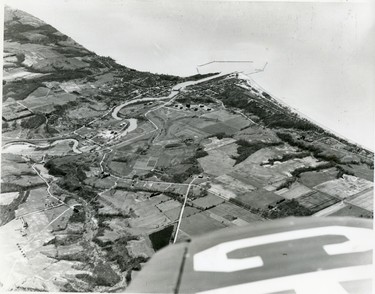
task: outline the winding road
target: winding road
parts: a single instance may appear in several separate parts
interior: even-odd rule
[[[171,92],[168,96],[158,97],[148,97],[136,99],[125,102],[114,108],[113,112],[112,113],[112,117],[116,119],[117,120],[122,120],[118,115],[119,111],[125,106],[137,103],[156,101],[175,98],[179,93],[187,87],[211,80],[219,77],[227,75],[227,73],[222,73],[215,75],[198,80],[194,81],[189,81],[180,83],[173,86]]]
[[[89,125],[107,115],[112,111],[112,117],[117,120],[122,120],[122,118],[118,116],[119,111],[124,107],[132,104],[139,103],[163,100],[169,99],[167,102],[161,105],[146,112],[145,116],[149,121],[156,129],[153,131],[159,130],[158,126],[149,118],[146,116],[151,112],[163,107],[168,103],[169,103],[184,89],[189,86],[195,85],[204,82],[223,76],[227,75],[227,73],[222,73],[215,75],[198,80],[194,81],[189,81],[177,84],[173,86],[171,92],[168,96],[158,97],[148,97],[136,99],[124,102],[116,107],[113,107],[102,116],[92,121],[87,125]],[[21,139],[10,141],[2,146],[2,152],[5,152],[10,146],[19,145],[25,145],[37,147],[50,147],[55,145],[61,142],[68,141],[73,142],[72,151],[77,154],[81,154],[82,152],[78,147],[79,143],[77,139],[71,138],[65,138],[57,137],[55,141],[52,141],[56,138],[30,139]],[[126,119],[129,123],[129,125],[123,133],[119,137],[123,137],[129,133],[137,128],[137,119]],[[45,142],[51,141],[53,142],[47,145],[39,145],[33,143],[35,142]],[[72,132],[77,135],[79,135],[75,132],[84,127],[82,127]],[[138,138],[138,137],[131,139],[132,140]]]

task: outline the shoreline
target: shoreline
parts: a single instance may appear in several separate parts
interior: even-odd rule
[[[261,90],[264,91],[270,95],[271,97],[284,106],[289,108],[292,112],[296,113],[299,116],[326,130],[327,132],[332,133],[332,135],[336,136],[346,141],[351,144],[355,145],[370,152],[374,153],[375,149],[373,145],[372,148],[349,138],[341,133],[335,130],[330,127],[323,124],[314,119],[310,116],[306,114],[302,111],[293,106],[288,103],[283,99],[274,94],[268,90],[263,86],[262,86],[252,77],[248,75],[241,73],[245,76],[251,81],[251,83]]]

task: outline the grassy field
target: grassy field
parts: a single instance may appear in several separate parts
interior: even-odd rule
[[[139,240],[131,240],[127,242],[127,246],[126,247],[129,253],[129,255],[135,258],[139,256],[143,256],[147,258],[152,256],[154,254],[154,250],[151,247],[146,240],[147,239],[141,239]]]
[[[317,171],[305,172],[300,175],[300,179],[299,180],[302,184],[307,186],[309,187],[313,187],[322,183],[332,180],[336,179],[338,173],[336,169],[335,168],[332,168],[321,171]]]
[[[373,211],[374,201],[374,190],[372,189],[368,189],[370,190],[365,190],[365,191],[353,196],[349,199],[347,199],[347,202],[367,210],[369,211]]]
[[[31,190],[27,198],[26,202],[21,204],[18,209],[17,212],[16,216],[22,215],[28,213],[46,208],[45,204],[55,202],[57,201],[52,198],[50,198],[46,190],[46,187],[42,187],[37,189]]]
[[[268,209],[269,206],[273,206],[278,202],[284,200],[284,198],[272,192],[267,191],[263,189],[259,189],[259,190],[254,191],[240,195],[239,195],[235,198],[237,199],[245,204],[250,206],[254,208],[264,209]]]
[[[34,112],[49,113],[53,112],[55,110],[55,106],[58,105],[62,106],[68,104],[69,102],[73,102],[76,101],[76,95],[70,94],[63,92],[65,93],[52,93],[48,96],[38,97],[29,97],[25,99],[24,99],[22,103],[32,111]]]
[[[224,199],[221,198],[217,196],[208,194],[210,195],[203,197],[197,199],[193,201],[193,204],[203,209],[207,209],[218,205],[224,202]]]
[[[111,161],[108,166],[115,174],[124,175],[122,176],[127,176],[132,170],[132,166],[124,162],[112,161]]]
[[[164,214],[172,221],[170,222],[175,222],[178,220],[181,209],[182,208],[178,207],[164,212]],[[183,217],[183,219],[192,215],[199,213],[201,211],[196,208],[190,206],[186,206],[184,210]]]
[[[182,206],[178,201],[172,199],[165,202],[161,203],[155,206],[158,208],[163,212],[174,209],[174,208],[178,208]]]
[[[74,120],[89,119],[93,119],[102,115],[105,113],[102,111],[97,111],[93,109],[92,108],[90,104],[85,104],[81,103],[79,108],[75,108],[66,112],[68,113],[66,114],[68,118]]]
[[[356,176],[360,178],[362,178],[369,181],[373,181],[374,179],[374,170],[370,168],[367,164],[351,164],[349,165],[345,165],[344,168],[355,175]]]
[[[280,142],[280,140],[275,133],[275,132],[267,128],[263,128],[259,126],[255,125],[253,125],[240,131],[236,133],[234,137],[238,140],[243,139],[243,140],[252,141],[261,141],[269,143],[276,142]]]
[[[219,123],[221,122],[213,124],[207,126],[201,129],[205,132],[212,135],[219,133],[224,133],[227,135],[233,135],[236,131],[236,129],[224,123]]]
[[[244,129],[251,125],[251,122],[247,119],[240,115],[239,115],[235,117],[224,121],[223,123],[228,126],[236,130],[237,131]]]
[[[209,209],[208,212],[210,212],[225,218],[230,221],[233,221],[237,219],[241,219],[249,223],[262,220],[262,219],[259,215],[254,214],[249,211],[238,206],[234,204],[226,202],[216,206],[216,207]]]
[[[335,197],[319,192],[316,192],[314,193],[299,197],[297,200],[298,200],[299,204],[309,209],[314,212],[320,211],[321,210],[338,202],[340,201]]]
[[[225,110],[218,110],[216,111],[215,111],[202,115],[202,117],[211,119],[212,120],[225,121],[238,117],[238,115],[234,115]]]
[[[348,204],[343,208],[337,211],[330,215],[331,216],[349,216],[356,217],[373,218],[373,213],[369,211],[364,209],[357,206]]]
[[[300,197],[307,194],[311,193],[312,191],[311,189],[299,183],[293,183],[292,186],[284,193],[278,195],[280,195],[285,198],[290,199],[292,199]]]
[[[18,192],[11,192],[9,193],[1,193],[0,196],[0,206],[5,206],[10,204],[19,197],[20,193]]]
[[[238,195],[237,194],[229,189],[224,185],[211,183],[211,186],[209,190],[208,189],[208,193],[211,193],[220,197],[222,197],[229,201],[230,198],[234,198]]]
[[[132,215],[132,217],[128,220],[131,231],[142,232],[149,232],[163,226],[168,225],[171,221],[155,206],[166,200],[165,195],[161,196],[161,195],[150,198],[151,193],[139,192],[132,192],[116,190],[114,193],[108,192],[101,195],[101,197],[106,201],[107,205],[114,207],[123,213]]]
[[[208,156],[203,157],[198,159],[199,162],[203,169],[205,173],[213,175],[218,176],[228,173],[233,170],[233,167],[236,161],[232,157],[236,152],[236,144],[230,144],[223,146],[216,149],[207,150]]]
[[[245,182],[241,179],[236,178],[226,174],[218,177],[215,180],[219,182],[224,185],[231,190],[239,194],[245,193],[256,190],[254,186],[249,184]]]
[[[211,218],[210,218],[208,214],[204,212],[203,212],[184,218],[181,224],[181,230],[187,234],[191,236],[199,235],[223,228],[225,227],[225,225]]]
[[[332,180],[318,185],[313,188],[327,194],[338,197],[344,199],[351,196],[373,187],[373,183],[369,181],[352,176],[348,176],[344,175],[343,178]]]

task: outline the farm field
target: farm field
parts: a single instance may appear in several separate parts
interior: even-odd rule
[[[9,190],[9,192],[18,191],[18,187],[24,187],[24,188],[40,186],[41,185],[45,185],[44,180],[40,179],[28,163],[19,155],[16,155],[7,153],[2,155],[1,162],[2,185],[4,193]],[[9,188],[5,187],[8,186]]]
[[[344,199],[348,197],[352,196],[365,190],[373,187],[373,183],[369,181],[352,176],[344,175],[343,178],[338,179],[325,182],[314,187],[314,189],[318,190],[327,194],[338,197]]]
[[[10,81],[22,78],[25,79],[30,79],[40,77],[47,75],[47,74],[38,73],[34,73],[26,70],[25,68],[13,68],[15,69],[10,69],[4,70],[3,79],[6,81]]]
[[[45,187],[40,188],[36,189],[30,191],[28,196],[26,202],[20,205],[16,213],[16,217],[17,217],[36,211],[45,209],[48,206],[54,206],[58,204],[56,200],[50,197],[47,192]]]
[[[333,196],[319,192],[314,192],[316,193],[309,194],[302,196],[297,199],[299,204],[309,209],[314,212],[316,212],[334,204],[340,201],[339,199]]]
[[[203,146],[204,144],[204,150],[207,151],[214,149],[217,149],[226,145],[228,145],[236,142],[236,140],[232,138],[227,138],[219,139],[216,137],[210,137],[210,138],[206,140],[208,141],[206,144],[205,139],[202,143]],[[237,151],[233,150],[233,154],[231,155],[236,155]],[[232,146],[231,151],[233,148]]]
[[[181,207],[178,207],[164,212],[164,213],[173,223],[177,221],[179,217],[181,209]],[[197,208],[189,206],[186,206],[184,210],[182,221],[183,223],[185,218],[198,213],[201,211],[197,209]]]
[[[72,94],[70,94],[63,92],[65,93],[57,93],[51,94],[47,96],[30,96],[23,100],[22,102],[27,108],[33,112],[50,113],[54,111],[55,107],[55,105],[64,105],[70,102],[76,101],[76,96]]]
[[[264,219],[259,216],[255,214],[254,214],[249,211],[231,203],[226,202],[221,204],[220,204],[208,210],[208,212],[215,214],[233,222],[237,219],[241,219],[246,222],[249,223],[256,221],[260,221]]]
[[[211,193],[226,200],[228,200],[231,198],[235,198],[236,196],[235,192],[231,191],[231,190],[226,188],[225,186],[220,184],[216,184],[212,183],[210,188],[208,189],[208,193]]]
[[[164,213],[165,212],[169,210],[171,210],[176,208],[180,208],[182,205],[178,201],[174,200],[168,200],[168,201],[161,203],[155,206]]]
[[[74,109],[70,111],[68,111],[67,116],[68,117],[73,120],[89,119],[98,117],[99,115],[104,114],[103,111],[99,111],[95,109],[93,109],[93,106],[89,104],[85,105],[81,105],[83,106],[78,109]]]
[[[343,208],[331,214],[330,216],[345,216],[360,217],[371,218],[373,217],[373,213],[368,210],[364,209],[354,205],[348,204]]]
[[[202,128],[203,131],[209,134],[214,135],[221,132],[226,134],[227,135],[233,135],[236,131],[236,129],[224,123],[219,122],[219,123],[212,124]]]
[[[226,227],[225,225],[218,221],[210,217],[209,216],[206,212],[201,212],[188,217],[184,218],[182,223],[181,224],[181,231],[182,231],[190,236],[196,236]]]
[[[0,196],[0,205],[3,206],[10,204],[19,196],[19,192],[11,192],[7,193],[1,193]]]
[[[238,179],[229,175],[226,174],[215,178],[215,182],[216,181],[230,190],[237,194],[241,194],[256,190],[256,187],[245,182],[240,179]]]
[[[314,191],[309,188],[299,183],[293,183],[291,187],[284,192],[285,193],[278,194],[287,199],[292,199],[297,198],[310,193]]]
[[[373,211],[374,201],[374,191],[373,189],[369,189],[359,193],[353,196],[349,199],[347,199],[347,202],[356,206],[372,212]]]
[[[203,209],[212,208],[210,207],[216,206],[224,202],[225,201],[221,198],[214,195],[210,195],[203,197],[197,199],[193,201],[193,205],[194,204]]]
[[[46,141],[44,142],[42,141],[35,144],[24,142],[12,144],[9,144],[3,147],[3,152],[5,153],[19,155],[25,155],[32,159],[36,161],[41,161],[42,158],[47,154],[51,156],[63,156],[73,154],[72,147],[72,141],[68,139],[69,140],[62,140],[58,141],[58,140],[51,144]]]
[[[10,268],[10,271],[1,271],[0,278],[9,285],[22,279],[25,285],[40,285],[35,288],[41,291],[45,289],[46,286],[41,283],[32,283],[33,278],[35,275],[35,271],[37,271],[39,275],[47,280],[52,279],[61,270],[66,270],[72,272],[76,271],[72,267],[74,263],[72,262],[60,263],[47,257],[41,253],[37,252],[38,247],[43,244],[32,242],[33,243],[28,243],[19,230],[22,226],[21,220],[15,220],[3,226],[0,231],[0,236],[2,240],[7,240],[7,246],[4,246],[5,244],[1,247],[1,258],[0,260],[2,268]],[[39,236],[41,239],[43,236],[45,241],[52,237],[52,234],[48,232],[42,232]],[[38,220],[46,225],[48,222],[46,218],[40,215]],[[60,289],[51,283],[46,283],[55,290]]]
[[[155,253],[171,243],[188,242],[195,237],[228,227],[235,232],[240,227],[256,228],[258,222],[293,216],[349,216],[373,218],[373,152],[337,136],[301,116],[257,84],[251,77],[239,72],[202,74],[185,77],[141,71],[118,64],[110,57],[99,56],[44,22],[20,10],[5,7],[4,30],[4,66],[0,214],[0,266],[9,270],[0,274],[0,290],[4,292],[125,292],[132,280]],[[177,244],[177,249],[187,245]]]
[[[374,170],[369,167],[368,165],[364,164],[358,164],[354,165],[355,164],[346,166],[344,167],[350,172],[354,173],[354,175],[360,178],[362,178],[369,181],[373,181],[374,179]]]
[[[280,142],[280,140],[277,136],[275,132],[273,130],[256,125],[251,125],[251,126],[240,131],[236,133],[235,138],[238,139],[242,139],[252,142],[250,141],[255,141],[270,142],[268,143],[275,142]],[[290,148],[292,147],[287,147]]]
[[[261,189],[247,193],[239,195],[235,198],[237,199],[246,205],[248,205],[251,207],[262,209],[266,209],[274,206],[281,201],[282,201],[286,198],[284,198],[272,192],[264,190],[265,189]]]
[[[209,155],[198,159],[199,162],[203,169],[205,173],[216,176],[220,176],[229,172],[234,169],[235,160],[231,157],[236,156],[236,150],[237,148],[235,144],[229,144],[215,149],[211,149],[207,151]]]
[[[152,247],[149,241],[148,243],[145,239],[140,240],[133,240],[129,241],[127,246],[125,247],[127,248],[130,255],[134,257],[143,256],[147,257],[151,257],[155,252],[152,248]]]
[[[314,171],[310,172],[305,172],[300,175],[300,182],[304,185],[311,188],[325,182],[336,179],[337,177],[338,172],[335,168],[331,168],[329,169],[323,170],[318,172]]]
[[[2,117],[7,121],[11,121],[17,119],[26,117],[31,116],[34,114],[24,106],[22,104],[15,102],[7,102],[2,104]]]

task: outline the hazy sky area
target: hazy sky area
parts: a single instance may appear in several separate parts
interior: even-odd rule
[[[140,70],[185,76],[195,74],[197,65],[214,60],[253,60],[255,65],[243,64],[239,69],[248,72],[268,62],[264,72],[251,75],[257,82],[270,92],[321,124],[348,138],[373,150],[374,134],[374,76],[375,54],[373,5],[369,3],[314,3],[278,2],[188,1],[52,0],[7,0],[7,4],[33,14],[74,39],[88,49],[101,55],[110,56],[123,65]]]

